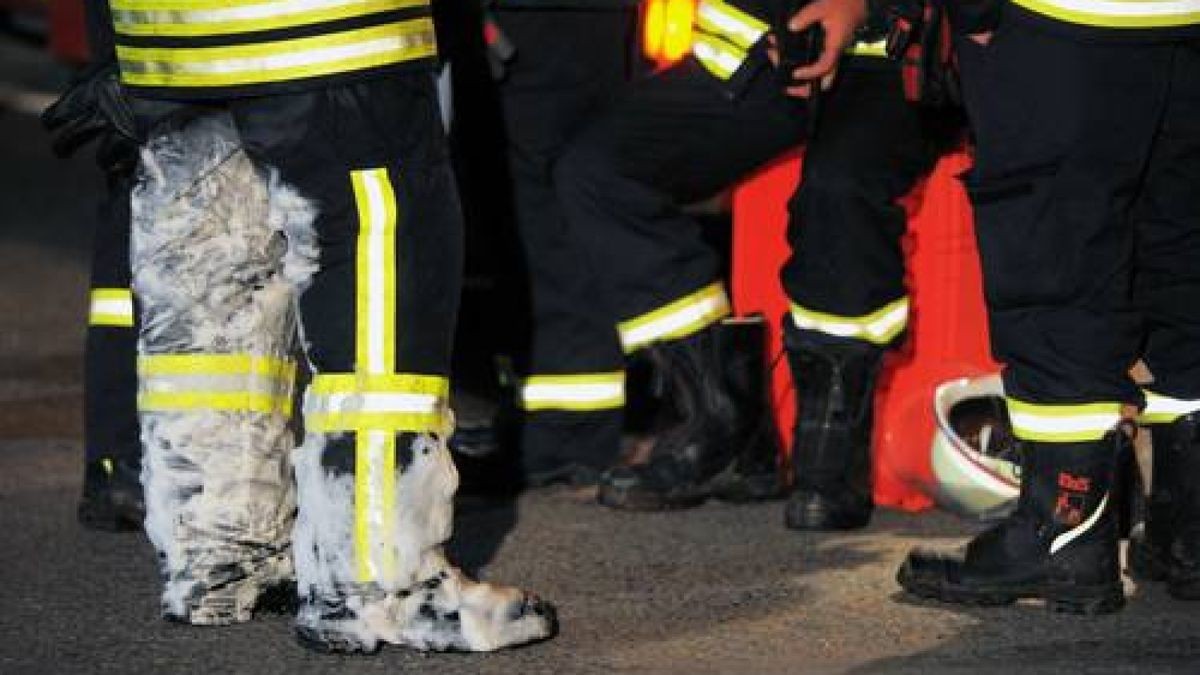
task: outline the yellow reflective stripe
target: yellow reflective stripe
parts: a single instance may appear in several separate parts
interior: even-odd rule
[[[145,376],[178,375],[258,375],[294,379],[294,363],[289,359],[270,356],[241,353],[237,354],[152,354],[138,356],[138,374]]]
[[[140,36],[212,36],[291,28],[415,7],[428,6],[428,0],[274,0],[267,2],[182,3],[177,0],[115,0],[112,4],[113,23],[118,34]]]
[[[875,42],[856,42],[847,48],[847,53],[856,56],[887,57],[886,48],[886,40],[880,40]]]
[[[692,45],[692,53],[696,58],[712,75],[722,80],[728,80],[738,69],[747,57],[746,53],[737,49],[732,45],[722,39],[702,33],[697,32],[694,37]]]
[[[132,327],[134,323],[134,312],[132,294],[129,288],[95,288],[90,291],[89,316],[89,325],[96,326],[123,327]]]
[[[811,310],[794,303],[790,305],[792,319],[797,328],[815,331],[839,337],[858,339],[879,345],[887,344],[905,329],[907,324],[909,309],[909,300],[905,297],[892,302],[877,310],[866,315],[854,317],[843,316]]]
[[[747,50],[759,40],[768,29],[767,24],[751,15],[721,0],[701,0],[697,8],[695,23],[696,27],[709,33],[723,37],[743,51]]]
[[[241,353],[237,354],[155,354],[139,356],[137,366],[139,381],[138,408],[147,411],[213,410],[291,414],[291,393],[295,375],[294,362],[282,358]]]
[[[1071,23],[1107,28],[1166,28],[1200,24],[1200,0],[1013,0],[1014,4],[1043,15]]]
[[[1143,424],[1164,424],[1173,422],[1180,417],[1200,410],[1200,400],[1189,400],[1173,398],[1145,390],[1146,406],[1139,416],[1139,422]]]
[[[626,352],[630,352],[658,341],[680,338],[689,335],[714,323],[730,313],[730,305],[722,285],[717,282],[650,312],[618,324],[621,341]]]
[[[536,375],[526,378],[521,391],[521,402],[524,409],[530,411],[555,409],[559,410],[582,411],[611,409],[623,406],[625,401],[625,375],[623,371],[616,372],[561,375]]]
[[[243,391],[145,391],[138,394],[138,409],[142,411],[185,411],[206,410],[236,412],[252,412],[268,414],[276,413],[290,415],[291,403],[290,395]]]
[[[356,445],[354,541],[357,577],[360,582],[393,578],[397,565],[397,553],[394,540],[395,527],[396,481],[395,471],[396,435],[390,432],[373,431],[359,434]]]
[[[390,393],[428,394],[444,399],[449,394],[449,380],[445,377],[439,376],[405,373],[370,374],[332,373],[322,373],[315,375],[308,389],[309,395],[346,394]]]
[[[1025,440],[1053,442],[1074,442],[1098,440],[1117,426],[1120,421],[1121,404],[1117,402],[1101,402],[1082,404],[1034,404],[1009,397],[1006,402],[1015,437]]]
[[[386,168],[352,171],[351,178],[358,214],[359,229],[356,248],[356,369],[371,375],[391,374],[395,369],[396,275],[395,255],[397,211],[394,191]]]
[[[318,374],[309,388],[305,403],[305,419],[310,430],[326,433],[354,431],[407,431],[422,432],[441,431],[445,424],[445,403],[449,388],[448,380],[443,377],[398,373],[377,375],[341,374]]]
[[[305,423],[308,430],[320,433],[361,432],[367,430],[386,430],[392,433],[401,433],[405,432],[422,433],[439,432],[445,428],[446,417],[443,411],[425,413],[419,412],[336,412],[305,414]]]
[[[276,82],[348,72],[434,56],[436,49],[432,20],[424,17],[415,19],[314,37],[289,39],[245,45],[192,48],[136,47],[120,45],[116,48],[124,84],[134,86],[195,87],[217,87]]]

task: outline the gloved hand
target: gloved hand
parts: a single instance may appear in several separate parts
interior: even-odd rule
[[[136,120],[131,102],[124,93],[120,84],[116,61],[110,60],[91,65],[76,76],[64,94],[43,112],[41,119],[43,125],[53,136],[52,145],[54,153],[60,157],[67,157],[93,140],[98,139],[97,162],[102,169],[109,172],[127,170],[136,164],[139,141]]]

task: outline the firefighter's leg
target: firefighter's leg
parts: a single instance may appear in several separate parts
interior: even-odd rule
[[[144,453],[143,481],[147,506],[146,531],[158,552],[165,588],[162,601],[165,618],[196,624],[224,624],[247,620],[264,591],[292,576],[290,541],[295,494],[287,457],[293,442],[288,420],[295,363],[290,360],[295,331],[293,294],[282,273],[283,234],[269,227],[268,186],[239,145],[228,115],[213,113],[179,128],[166,128],[149,139],[132,197],[132,277],[140,311],[138,404]]]
[[[1136,218],[1138,233],[1135,299],[1146,320],[1147,338],[1144,358],[1154,378],[1147,390],[1142,420],[1152,432],[1153,453],[1152,484],[1144,540],[1131,541],[1131,563],[1137,561],[1140,572],[1167,577],[1171,594],[1183,599],[1200,599],[1200,317],[1195,309],[1200,306],[1200,200],[1195,188],[1200,182],[1200,82],[1194,75],[1200,67],[1200,52],[1179,47],[1176,54],[1171,99],[1150,162]]]
[[[629,96],[575,141],[556,169],[556,180],[566,215],[568,233],[589,251],[604,288],[600,305],[578,311],[612,311],[625,351],[651,348],[683,421],[659,436],[649,467],[614,470],[603,480],[600,497],[605,504],[633,508],[661,508],[696,503],[711,494],[712,481],[738,463],[739,456],[770,457],[776,448],[759,390],[765,364],[734,353],[764,339],[760,326],[744,323],[721,324],[731,309],[720,277],[720,258],[702,238],[699,223],[684,212],[684,205],[709,197],[804,138],[804,106],[787,98],[769,75],[763,71],[736,100],[728,97],[717,78],[692,59],[635,86]]]
[[[449,353],[460,287],[462,234],[458,203],[441,129],[432,77],[424,71],[295,95],[233,103],[240,133],[261,167],[278,175],[280,194],[316,205],[311,215],[280,204],[291,245],[286,274],[298,289],[303,338],[314,377],[305,395],[305,441],[292,455],[299,491],[294,551],[301,604],[296,626],[301,642],[319,651],[374,651],[383,641],[423,649],[490,650],[548,637],[554,630],[553,612],[546,604],[518,590],[470,581],[446,561],[441,548],[452,532],[452,498],[459,480],[445,442],[452,424],[447,408]]]
[[[1008,603],[1023,597],[1044,598],[1051,608],[1087,613],[1115,611],[1123,604],[1117,556],[1117,527],[1111,490],[1116,456],[1127,442],[1122,406],[1139,404],[1142,396],[1127,374],[1140,348],[1140,322],[1131,305],[1130,288],[1134,246],[1130,214],[1158,134],[1170,83],[1171,47],[1079,44],[1014,22],[1003,26],[987,50],[964,40],[960,45],[971,115],[978,139],[978,156],[970,182],[995,354],[1005,363],[1005,387],[1012,427],[1026,455],[1016,513],[967,545],[965,557],[913,552],[901,570],[900,581],[910,592],[954,602]],[[1113,105],[1113,92],[1121,92],[1120,105]]]
[[[797,529],[843,529],[866,526],[871,514],[871,445],[876,378],[885,350],[901,341],[909,317],[901,239],[906,229],[906,214],[900,202],[932,164],[934,143],[923,132],[919,111],[905,100],[897,67],[872,57],[861,57],[848,62],[828,98],[820,132],[807,146],[800,186],[790,204],[789,241],[793,252],[780,274],[792,306],[784,322],[785,344],[796,387],[797,415],[791,456],[795,488],[785,512],[787,526]]]
[[[618,459],[624,402],[624,359],[608,312],[581,311],[600,302],[597,274],[586,254],[566,233],[561,210],[551,179],[551,169],[569,141],[619,91],[625,79],[630,14],[613,10],[569,12],[546,10],[498,11],[496,18],[504,32],[520,48],[520,58],[510,64],[500,87],[515,212],[531,306],[531,322],[518,398],[524,413],[520,433],[520,455],[526,481],[532,485],[563,481],[578,484],[594,483],[602,471]]]
[[[94,236],[88,325],[85,350],[84,423],[85,470],[83,491],[77,512],[80,522],[88,527],[117,530],[140,530],[145,516],[140,479],[142,451],[139,438],[137,414],[136,333],[130,274],[130,191],[133,181],[131,172],[109,176],[108,196],[100,208],[98,226]]]

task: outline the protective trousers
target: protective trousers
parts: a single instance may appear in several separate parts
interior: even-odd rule
[[[135,314],[130,284],[129,250],[130,234],[129,196],[133,179],[131,175],[115,174],[109,177],[108,192],[98,211],[97,227],[94,234],[87,333],[85,347],[85,458],[88,463],[119,458],[128,466],[138,467],[141,455],[136,404],[137,383]]]
[[[516,224],[523,255],[523,268],[531,310],[519,399],[526,414],[521,432],[521,455],[526,475],[535,481],[578,466],[600,471],[615,461],[620,442],[624,393],[620,348],[613,325],[602,313],[582,311],[596,294],[596,271],[590,267],[589,257],[568,234],[551,178],[551,169],[571,139],[623,85],[627,77],[630,12],[620,10],[578,11],[552,9],[499,11],[496,20],[518,50],[518,57],[509,67],[499,89]]]
[[[303,642],[323,651],[372,651],[385,641],[425,649],[488,650],[549,636],[555,628],[551,610],[517,589],[473,582],[447,563],[440,548],[450,534],[457,474],[444,441],[453,425],[447,408],[449,352],[461,276],[461,222],[431,75],[417,72],[284,96],[238,99],[151,139],[134,200],[134,281],[143,315],[139,362],[149,530],[163,560],[165,613],[195,623],[227,623],[246,619],[269,585],[289,576],[292,557],[301,604],[295,625]],[[293,452],[296,494],[287,467],[296,310],[311,382],[304,397],[304,443]]]
[[[1073,41],[1018,19],[1005,19],[988,48],[966,40],[960,44],[966,99],[978,139],[978,156],[968,184],[975,208],[994,354],[1006,364],[1005,385],[1015,433],[1026,440],[1054,443],[1098,440],[1118,423],[1120,404],[1144,404],[1147,421],[1168,422],[1200,407],[1200,223],[1200,45],[1175,42],[1136,44]],[[1141,392],[1126,373],[1140,356],[1155,377],[1147,392]]]
[[[700,227],[682,207],[714,194],[771,159],[805,141],[807,113],[802,102],[787,98],[768,70],[758,73],[738,98],[731,98],[713,74],[690,58],[678,66],[639,84],[610,114],[586,131],[557,166],[556,177],[570,232],[589,251],[605,292],[584,305],[589,312],[606,312],[616,324],[626,353],[657,342],[687,336],[729,313],[718,254],[702,240]],[[827,99],[818,136],[811,139],[800,189],[789,204],[791,256],[781,274],[792,304],[792,327],[811,335],[813,340],[850,338],[887,346],[902,332],[907,316],[900,237],[905,230],[905,214],[895,201],[908,192],[928,168],[934,156],[914,110],[904,101],[898,69],[886,62],[856,68],[853,61],[839,73],[839,81]],[[620,361],[608,361],[608,369],[618,369]]]

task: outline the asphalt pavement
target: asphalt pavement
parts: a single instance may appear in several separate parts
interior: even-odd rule
[[[0,673],[334,673],[417,672],[455,673],[604,672],[663,673],[1200,673],[1200,605],[1173,601],[1160,586],[1129,584],[1130,605],[1120,614],[1088,618],[1054,615],[1035,603],[991,610],[911,602],[899,595],[893,572],[910,546],[958,542],[979,526],[940,512],[912,515],[882,511],[867,531],[849,534],[796,534],[783,529],[781,503],[741,506],[713,504],[677,513],[623,514],[599,508],[569,490],[537,491],[513,501],[471,501],[461,510],[452,549],[458,559],[487,579],[526,586],[558,604],[563,632],[551,642],[492,655],[423,655],[392,648],[370,658],[310,655],[294,643],[288,617],[267,615],[243,626],[201,629],[167,624],[158,619],[154,554],[142,535],[89,532],[73,520],[80,479],[81,360],[89,239],[101,180],[86,156],[67,162],[53,160],[33,113],[65,75],[39,52],[0,39]]]

